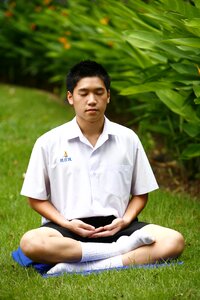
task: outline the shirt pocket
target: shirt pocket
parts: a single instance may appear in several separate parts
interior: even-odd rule
[[[132,167],[129,165],[109,165],[105,168],[104,187],[106,193],[114,195],[121,198],[122,197],[129,197],[130,195],[131,186],[132,178]]]

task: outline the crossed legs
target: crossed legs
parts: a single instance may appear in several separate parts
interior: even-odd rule
[[[31,259],[36,262],[46,263],[50,263],[67,262],[65,261],[73,262],[80,261],[82,254],[81,244],[77,241],[70,238],[63,237],[61,233],[54,229],[46,227],[39,227],[41,228],[31,230],[24,234],[20,242],[20,246],[25,255]]]
[[[178,232],[174,230],[164,227],[157,225],[150,224],[139,230],[144,230],[150,235],[155,237],[155,243],[141,247],[127,253],[122,256],[123,265],[125,266],[133,264],[139,264],[154,263],[157,261],[165,260],[179,257],[183,251],[185,245],[183,236]]]
[[[56,229],[44,227],[28,231],[22,238],[20,245],[25,255],[26,255],[34,261],[46,263],[73,262],[80,262],[82,258],[82,247],[80,242],[72,239],[63,237]],[[137,248],[121,255],[122,263],[125,266],[133,264],[138,264],[153,263],[160,260],[165,260],[177,257],[181,254],[184,248],[184,240],[181,234],[174,230],[156,225],[150,224],[139,230],[140,234],[145,234],[150,237],[154,237],[155,242],[149,244],[145,243]],[[113,256],[118,255],[114,252]]]

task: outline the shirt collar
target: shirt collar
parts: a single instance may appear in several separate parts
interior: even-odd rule
[[[72,139],[79,137],[79,138],[83,137],[83,134],[76,120],[76,117],[74,117],[69,123],[70,126],[69,126],[67,134],[67,137],[69,140]],[[117,133],[117,132],[113,125],[113,121],[112,123],[108,118],[105,117],[105,119],[103,131],[101,135],[103,136],[116,135]]]
[[[117,131],[115,127],[113,122],[112,122],[107,118],[105,117],[104,127],[103,130],[102,134],[111,135],[117,135]]]
[[[68,139],[73,139],[79,137],[83,135],[81,131],[79,126],[78,125],[76,121],[76,117],[75,117],[69,122],[69,126],[67,134]]]

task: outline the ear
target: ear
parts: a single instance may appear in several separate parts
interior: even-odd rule
[[[111,102],[110,101],[110,90],[108,90],[107,95],[107,103]]]
[[[67,98],[70,105],[73,105],[73,95],[69,90],[67,93]]]

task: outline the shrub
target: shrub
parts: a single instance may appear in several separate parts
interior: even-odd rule
[[[49,0],[30,2],[20,0],[16,3],[11,1],[5,1],[0,14],[1,33],[0,38],[1,47],[0,51],[1,73],[16,80],[22,74],[23,79],[27,75],[62,85],[66,70],[73,64],[81,59],[91,58],[97,60],[105,65],[111,73],[112,81],[112,87],[122,98],[116,97],[115,107],[119,110],[123,108],[132,115],[129,125],[137,123],[142,137],[151,134],[160,134],[165,141],[168,152],[172,153],[173,157],[183,161],[188,170],[189,175],[200,176],[200,88],[199,84],[200,68],[200,35],[199,31],[200,21],[200,6],[199,1],[168,0],[144,1],[135,0],[123,1],[106,0],[98,1],[79,0],[75,1],[53,1]]]

